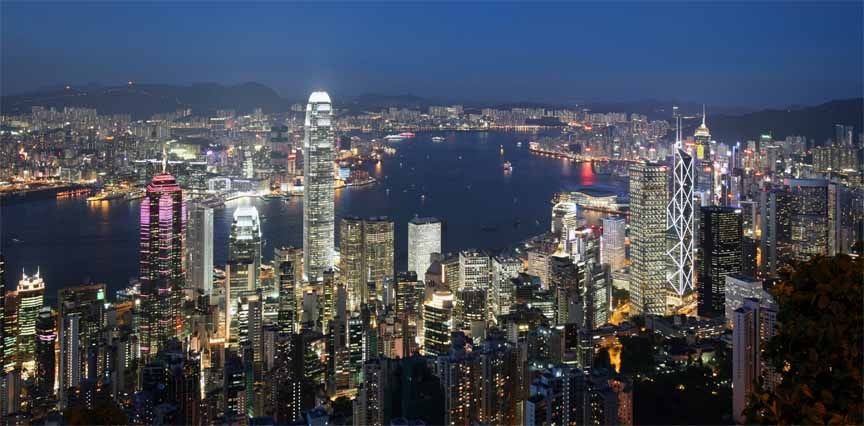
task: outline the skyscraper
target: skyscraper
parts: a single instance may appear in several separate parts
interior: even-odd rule
[[[0,313],[5,313],[5,300],[6,296],[5,275],[5,260],[2,254],[0,254]],[[6,365],[5,348],[5,322],[0,317],[0,368]]]
[[[514,295],[512,279],[516,277],[522,270],[522,263],[518,258],[512,257],[497,256],[492,258],[490,264],[491,268],[491,281],[490,296],[491,300],[490,307],[491,313],[493,317],[509,313],[510,308],[514,301]]]
[[[304,278],[310,282],[321,281],[323,272],[334,267],[333,257],[335,224],[334,207],[334,140],[331,123],[333,112],[329,95],[325,92],[314,92],[310,95],[306,110],[304,145],[304,179],[303,224]]]
[[[395,278],[394,251],[395,233],[394,222],[384,216],[367,219],[364,223],[364,269],[368,274],[365,280],[370,287],[374,282],[375,294],[382,300],[386,300],[383,296],[386,285],[393,285]]]
[[[57,338],[56,316],[50,307],[43,307],[38,314],[35,327],[36,334],[35,349],[35,372],[33,376],[35,386],[37,390],[37,398],[50,400],[54,393],[55,373],[55,345]]]
[[[459,253],[459,273],[460,281],[457,289],[470,288],[488,289],[490,286],[490,260],[488,255],[482,252],[465,250]]]
[[[18,319],[19,323],[18,346],[18,355],[20,361],[28,361],[32,360],[35,350],[36,326],[36,321],[40,311],[43,306],[45,286],[44,281],[40,276],[39,271],[35,275],[31,276],[22,273],[22,278],[19,282],[17,290],[18,296]]]
[[[385,283],[394,284],[395,271],[394,262],[394,239],[395,231],[394,223],[386,217],[380,217],[365,219],[354,217],[345,217],[340,220],[340,252],[342,275],[348,292],[350,309],[354,310],[371,297],[383,296]],[[375,291],[370,293],[370,286],[374,286]]]
[[[726,326],[730,329],[734,327],[735,310],[743,306],[746,299],[758,299],[763,306],[774,308],[775,304],[774,298],[766,288],[763,280],[740,274],[734,273],[725,276],[725,302],[724,302]]]
[[[408,271],[415,271],[419,277],[425,276],[426,271],[431,264],[430,257],[432,253],[441,253],[441,223],[438,219],[432,218],[415,218],[408,222]]]
[[[760,211],[759,215],[761,228],[760,233],[759,261],[758,268],[760,277],[766,277],[775,275],[783,260],[789,257],[790,237],[790,223],[793,199],[789,193],[781,189],[772,189],[760,191]]]
[[[670,268],[667,272],[667,281],[680,297],[688,290],[692,290],[694,282],[694,233],[695,229],[693,189],[694,181],[693,157],[684,150],[681,139],[681,124],[679,118],[678,129],[674,150],[673,180],[672,195],[669,201],[666,225],[669,236],[669,249],[667,253],[670,261]]]
[[[66,407],[68,389],[80,386],[82,377],[81,342],[78,337],[81,330],[80,325],[81,314],[77,312],[70,312],[60,317],[59,348],[59,372],[58,376],[59,382],[59,404],[61,408]]]
[[[453,319],[453,293],[448,290],[434,291],[431,299],[424,304],[423,316],[424,340],[423,346],[425,355],[434,356],[444,355],[449,351],[450,343],[450,336]]]
[[[139,324],[139,335],[141,352],[145,357],[156,353],[166,340],[177,336],[178,332],[182,327],[183,318],[180,311],[181,293],[184,277],[183,264],[186,214],[181,189],[174,177],[166,172],[155,176],[147,187],[146,198],[142,200],[140,211],[140,244],[139,261],[141,288],[140,296],[141,300],[142,318]]]
[[[698,286],[698,312],[699,316],[712,317],[725,315],[725,276],[741,272],[742,262],[742,218],[740,209],[728,207],[709,206],[701,208],[700,233],[701,257],[699,261],[700,266]]]
[[[360,217],[347,216],[340,219],[340,261],[343,281],[347,288],[350,310],[356,310],[360,304],[366,302],[366,284],[364,276],[363,259],[364,261],[363,248],[364,241],[363,234],[363,221]]]
[[[713,157],[711,153],[711,135],[706,123],[706,117],[704,105],[703,104],[702,122],[696,130],[694,134],[695,144],[695,158],[692,160],[693,164],[694,190],[703,195],[702,205],[708,205],[713,204],[716,197],[714,183],[714,170]]]
[[[601,263],[609,264],[612,271],[617,271],[623,268],[626,260],[625,243],[626,223],[624,218],[614,217],[607,217],[603,219],[603,229],[601,239]]]
[[[300,316],[298,309],[299,290],[298,273],[302,259],[302,254],[300,250],[292,247],[288,247],[277,250],[275,263],[276,263],[279,285],[279,304],[277,321],[280,337],[286,339],[295,333],[297,329],[296,325]]]
[[[259,285],[261,265],[261,233],[259,216],[256,208],[251,206],[241,206],[234,211],[232,224],[229,237],[229,249],[227,270],[226,270],[229,289],[229,300],[233,309],[240,297],[253,294]]]
[[[200,203],[194,203],[189,206],[189,218],[187,231],[188,257],[187,263],[188,281],[187,285],[208,295],[212,293],[213,281],[213,243],[213,209]]]
[[[817,255],[828,255],[833,248],[836,233],[832,231],[838,222],[836,202],[836,194],[833,201],[830,196],[836,188],[831,185],[828,180],[814,179],[785,179],[784,184],[792,198],[790,207],[789,230],[791,260],[804,262]]]
[[[631,241],[631,281],[630,285],[631,311],[634,315],[650,314],[663,315],[666,308],[665,285],[666,287],[665,266],[667,198],[667,167],[651,163],[640,163],[631,166],[629,172],[630,185]]]
[[[776,310],[761,303],[755,299],[745,299],[743,306],[734,311],[732,344],[733,360],[733,420],[742,425],[745,421],[742,412],[746,406],[748,397],[753,391],[757,380],[762,376],[765,380],[766,389],[772,389],[777,380],[776,374],[762,359],[763,346],[775,335],[776,321]]]
[[[17,340],[19,331],[18,310],[17,291],[5,291],[4,299],[3,320],[2,329],[3,327],[3,355],[4,363],[3,367],[7,370],[13,368],[17,360]]]

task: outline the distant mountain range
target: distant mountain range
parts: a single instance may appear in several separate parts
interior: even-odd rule
[[[864,129],[864,98],[837,100],[814,106],[800,107],[792,107],[783,110],[769,109],[738,115],[721,115],[714,117],[709,116],[707,124],[715,140],[728,141],[755,139],[761,134],[770,133],[776,139],[784,139],[788,136],[803,136],[815,140],[817,144],[823,144],[826,140],[834,138],[834,124],[854,125],[855,139]]]
[[[230,86],[213,83],[201,83],[187,86],[148,84],[133,84],[115,87],[82,87],[60,88],[28,94],[4,96],[0,104],[4,113],[12,114],[29,112],[32,106],[42,106],[60,108],[67,106],[95,108],[101,114],[112,114],[129,113],[136,119],[146,118],[158,113],[171,112],[181,108],[190,108],[196,113],[209,113],[219,109],[235,109],[238,113],[249,112],[260,106],[265,112],[284,111],[289,109],[290,103],[269,87],[256,83],[247,83]]]
[[[247,83],[236,85],[224,85],[213,83],[202,83],[185,86],[177,85],[142,84],[110,87],[95,86],[48,89],[29,94],[4,96],[0,102],[4,114],[28,113],[32,106],[56,107],[74,106],[95,108],[102,114],[130,113],[135,119],[143,119],[158,113],[174,111],[180,108],[191,108],[195,114],[210,114],[219,109],[233,109],[240,113],[248,113],[258,106],[266,113],[289,111],[291,104],[302,101],[283,98],[275,90],[258,83]],[[862,132],[864,112],[864,98],[833,100],[820,105],[749,111],[739,109],[709,110],[708,126],[716,140],[729,141],[753,139],[764,133],[771,133],[777,140],[792,135],[801,135],[821,143],[833,136],[833,124],[854,125],[856,134]],[[440,99],[433,99],[410,95],[364,94],[336,103],[336,107],[353,113],[395,107],[425,109],[432,105],[449,105],[457,102]],[[657,100],[611,103],[591,102],[577,106],[597,112],[623,112],[644,114],[653,119],[671,119],[671,104],[681,105],[682,111],[692,114],[700,109],[699,105]],[[527,107],[570,108],[575,106],[521,102],[489,106],[498,108]],[[691,134],[699,120],[688,120],[685,124],[685,132]],[[478,109],[482,106],[465,103],[466,109]]]

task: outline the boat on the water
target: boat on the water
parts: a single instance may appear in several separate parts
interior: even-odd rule
[[[513,167],[510,161],[505,161],[503,165],[503,168],[505,172],[512,172],[513,168]]]
[[[434,136],[433,138],[432,136],[432,141],[437,143],[445,141],[445,138],[440,136]]]
[[[94,202],[107,201],[126,198],[124,197],[127,195],[121,192],[113,191],[101,191],[95,195],[88,197],[87,200],[89,202]]]
[[[385,136],[384,139],[389,142],[398,142],[402,141],[406,139],[414,138],[416,136],[414,133],[410,132],[403,132],[398,134]]]

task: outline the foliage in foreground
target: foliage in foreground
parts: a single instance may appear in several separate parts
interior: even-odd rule
[[[745,414],[750,423],[769,424],[864,424],[864,382],[862,378],[862,343],[864,339],[864,294],[861,289],[864,276],[864,259],[841,255],[829,258],[817,258],[799,265],[793,270],[784,274],[783,279],[772,291],[778,304],[778,328],[776,336],[771,339],[763,356],[782,376],[782,382],[772,390],[765,390],[761,384],[750,398]]]

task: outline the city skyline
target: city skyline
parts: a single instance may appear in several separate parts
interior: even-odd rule
[[[3,94],[25,93],[42,87],[95,82],[118,85],[127,82],[183,84],[208,80],[231,84],[256,80],[276,88],[285,96],[299,100],[308,88],[325,88],[340,99],[364,93],[412,93],[422,96],[442,96],[458,101],[477,99],[489,102],[533,101],[563,103],[673,99],[718,105],[758,107],[816,103],[853,96],[864,91],[859,77],[862,73],[861,6],[860,2],[715,4],[711,3],[501,4],[488,8],[467,4],[457,14],[442,5],[391,4],[386,7],[352,4],[272,4],[233,8],[223,5],[191,8],[187,5],[172,5],[167,9],[150,5],[27,4],[3,2]],[[76,29],[82,42],[62,51],[57,34]],[[118,40],[99,36],[110,30],[139,28],[119,45]],[[316,43],[301,43],[305,35],[327,21],[332,29],[316,38]],[[158,54],[169,65],[156,67],[147,58],[157,54],[151,46],[164,43]],[[48,31],[27,32],[37,15]],[[428,38],[414,31],[424,24],[438,29]],[[823,56],[822,46],[828,46],[850,54]],[[206,61],[184,59],[191,50]],[[161,23],[156,33],[147,24],[156,18]],[[103,63],[98,73],[88,68],[90,63]],[[734,24],[736,31],[710,31]],[[231,22],[223,29],[208,24],[216,22]],[[506,31],[512,21],[524,30]],[[741,88],[759,87],[759,95]],[[82,31],[90,24],[100,30]],[[683,66],[667,65],[680,60]],[[229,63],[218,57],[233,57]]]
[[[863,3],[513,3],[487,4],[223,3],[31,4],[2,2],[0,141],[0,424],[439,426],[500,425],[547,426],[674,424],[864,424],[864,354],[855,348],[864,340],[864,97],[847,98],[862,90]],[[756,110],[754,106],[817,101],[835,99],[812,107]],[[57,90],[14,95],[53,79],[68,80]],[[264,81],[282,92],[260,84],[188,84],[191,80]],[[122,76],[118,86],[76,85],[81,76],[112,81]],[[428,96],[351,96],[372,90]],[[645,98],[686,101],[620,102]],[[619,102],[582,103],[601,97]]]

